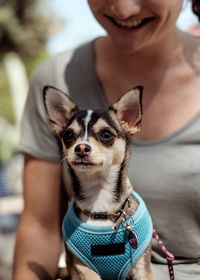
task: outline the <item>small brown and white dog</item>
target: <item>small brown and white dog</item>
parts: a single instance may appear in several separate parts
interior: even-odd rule
[[[135,214],[141,206],[137,197],[133,193],[132,186],[127,176],[127,167],[129,155],[128,145],[130,137],[140,130],[142,111],[141,101],[143,88],[137,87],[125,94],[106,111],[79,110],[77,105],[64,93],[53,87],[47,86],[44,89],[44,101],[47,114],[52,128],[61,141],[63,153],[68,163],[69,172],[71,177],[73,197],[75,201],[71,210],[76,216],[74,220],[66,215],[64,223],[64,238],[67,245],[67,264],[70,276],[72,280],[84,279],[88,280],[103,279],[120,279],[149,280],[153,279],[150,261],[151,255],[151,241],[152,231],[150,217],[148,221],[150,230],[150,238],[145,248],[140,240],[140,234],[132,230],[136,227]],[[106,238],[112,239],[111,244],[104,244],[98,232],[96,244],[93,238],[92,242],[96,245],[87,245],[90,239],[89,235],[83,235],[91,231],[93,236],[95,230],[102,227]],[[77,234],[73,224],[83,225],[82,234],[78,239],[80,244],[72,245],[70,238]],[[127,268],[127,254],[132,256],[138,247],[140,242],[143,247],[137,259],[131,259]],[[121,276],[115,271],[119,263],[123,266],[124,272],[119,268]],[[118,239],[122,238],[121,242],[115,240],[118,228],[120,232]],[[90,253],[86,252],[87,247],[92,249]],[[123,255],[126,259],[124,265],[122,259]],[[113,257],[113,268],[110,262]],[[87,258],[82,254],[90,254]],[[148,231],[144,226],[143,232]],[[95,264],[91,264],[94,259]],[[99,260],[99,268],[97,268]]]

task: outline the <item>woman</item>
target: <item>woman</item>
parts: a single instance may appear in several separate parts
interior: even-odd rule
[[[82,107],[105,108],[127,91],[138,85],[144,85],[142,130],[136,135],[131,144],[131,148],[134,152],[131,159],[129,176],[135,187],[147,203],[155,226],[166,246],[175,256],[175,275],[178,280],[188,279],[197,280],[200,275],[200,206],[199,202],[200,196],[199,185],[200,179],[199,150],[200,136],[200,49],[199,39],[178,30],[175,23],[182,7],[182,0],[88,0],[89,4],[94,15],[99,22],[107,31],[108,35],[83,46],[72,52],[60,54],[44,63],[33,76],[22,126],[21,148],[25,155],[25,171],[24,175],[25,197],[25,207],[20,224],[15,253],[14,280],[54,279],[62,241],[60,232],[62,217],[63,198],[61,185],[67,184],[66,170],[63,171],[57,163],[59,156],[59,148],[55,138],[50,129],[44,110],[42,98],[42,92],[44,85],[52,85],[71,95],[72,99]],[[164,280],[169,279],[166,262],[163,254],[157,244],[153,242],[152,262],[155,279]],[[193,11],[200,16],[200,1],[193,0]]]

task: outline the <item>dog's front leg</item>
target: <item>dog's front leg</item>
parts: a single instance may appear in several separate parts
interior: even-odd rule
[[[66,258],[67,268],[69,272],[70,280],[101,280],[101,279],[98,274],[93,271],[83,264],[65,245],[66,253]]]
[[[86,266],[78,260],[77,261],[74,266],[75,267],[74,274],[71,278],[71,280],[101,280],[101,279],[98,274],[93,271]]]
[[[149,246],[143,254],[137,261],[130,270],[127,276],[127,279],[130,280],[152,280],[154,279],[151,267],[151,245],[149,245]]]

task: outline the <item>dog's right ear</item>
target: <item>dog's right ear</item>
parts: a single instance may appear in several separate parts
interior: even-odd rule
[[[44,102],[46,111],[52,128],[57,134],[60,134],[66,126],[69,120],[78,109],[77,105],[65,94],[61,91],[53,87],[49,86],[45,86],[44,89]]]
[[[110,110],[114,111],[116,116],[124,131],[130,135],[133,135],[140,130],[141,126],[142,114],[142,99],[143,87],[141,86],[137,86],[125,94],[114,103],[110,108]]]

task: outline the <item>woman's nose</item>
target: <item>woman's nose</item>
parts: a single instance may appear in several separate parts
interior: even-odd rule
[[[130,17],[139,14],[141,10],[141,0],[113,0],[111,6],[111,12],[112,12],[114,16],[118,17],[120,19],[126,19]]]

